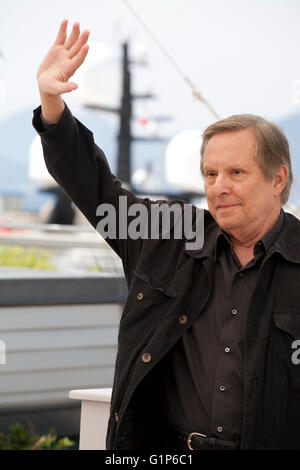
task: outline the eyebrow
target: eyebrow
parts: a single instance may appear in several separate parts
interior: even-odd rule
[[[231,165],[226,167],[225,169],[227,170],[236,169],[247,169],[248,167],[248,166],[244,164],[240,164],[239,163],[235,164],[231,164]],[[203,171],[212,170],[216,171],[216,167],[211,166],[207,166],[203,165]]]

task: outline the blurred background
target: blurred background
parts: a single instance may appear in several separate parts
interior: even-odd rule
[[[72,79],[79,84],[78,90],[63,96],[74,115],[94,133],[96,143],[104,150],[112,171],[128,187],[138,194],[158,198],[181,197],[201,207],[207,207],[199,168],[201,132],[216,119],[239,113],[258,114],[279,124],[285,132],[290,142],[294,179],[288,210],[298,215],[300,208],[300,62],[298,48],[300,41],[300,3],[296,0],[155,0],[151,2],[144,0],[0,0],[0,208],[1,344],[7,349],[0,351],[0,365],[2,384],[0,395],[1,431],[17,420],[25,424],[29,418],[42,433],[49,424],[55,424],[60,435],[78,436],[80,405],[69,404],[68,393],[72,388],[111,387],[117,341],[117,327],[126,293],[121,262],[47,173],[43,161],[40,141],[31,125],[33,109],[40,105],[36,76],[39,64],[54,41],[62,18],[69,18],[69,33],[74,21],[79,21],[82,29],[90,29],[90,51],[85,62]]]
[[[74,76],[79,85],[79,89],[64,97],[74,114],[94,132],[95,139],[105,152],[113,172],[117,173],[119,116],[115,113],[89,109],[87,104],[117,108],[122,96],[122,44],[127,43],[131,78],[131,90],[133,94],[148,95],[148,98],[134,99],[132,103],[132,134],[136,137],[153,137],[152,143],[133,139],[131,147],[131,181],[140,191],[175,192],[189,189],[188,170],[182,175],[170,175],[170,169],[166,162],[167,147],[172,138],[184,130],[201,130],[217,119],[205,104],[194,97],[191,89],[182,75],[188,77],[221,118],[238,113],[259,114],[281,125],[289,138],[295,175],[295,182],[290,202],[297,204],[299,199],[299,142],[298,123],[300,108],[300,64],[298,49],[300,34],[298,23],[300,4],[295,0],[210,0],[171,0],[161,2],[106,0],[97,1],[55,0],[50,2],[33,0],[1,0],[0,7],[0,193],[3,208],[11,209],[17,206],[25,211],[44,211],[42,215],[46,218],[46,210],[55,199],[55,192],[41,193],[38,163],[30,164],[30,150],[35,134],[31,124],[32,110],[40,104],[36,78],[37,68],[54,40],[62,18],[69,18],[69,31],[74,21],[79,21],[82,29],[90,29],[90,51],[87,60]],[[172,155],[180,174],[180,157]],[[191,190],[195,190],[195,176],[192,170]],[[179,72],[164,53],[164,51],[175,61]],[[199,172],[199,190],[202,184]]]

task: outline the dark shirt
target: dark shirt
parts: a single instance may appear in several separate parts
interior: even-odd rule
[[[243,349],[248,308],[255,288],[259,273],[268,252],[278,236],[283,224],[284,214],[282,209],[280,216],[270,231],[255,245],[253,259],[242,267],[225,232],[220,228],[216,237],[214,255],[216,266],[212,292],[204,309],[199,317],[163,361],[162,376],[163,384],[162,403],[168,422],[178,428],[190,432],[194,431],[221,439],[234,440],[241,438],[243,415],[243,369],[244,365]]]

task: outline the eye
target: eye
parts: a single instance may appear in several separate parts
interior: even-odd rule
[[[242,174],[244,172],[240,169],[233,169],[232,171],[234,175]]]
[[[216,173],[214,171],[210,170],[208,171],[206,171],[205,176],[208,177],[212,177],[216,175]]]

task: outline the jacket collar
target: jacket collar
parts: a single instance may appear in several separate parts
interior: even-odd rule
[[[280,215],[279,224],[276,224],[280,231],[273,245],[271,247],[269,241],[270,243],[272,229],[262,240],[267,251],[269,248],[272,253],[277,252],[288,261],[300,264],[300,220],[291,214],[286,212],[282,209]],[[222,229],[217,224],[211,215],[208,210],[204,210],[204,244],[202,248],[197,250],[184,250],[187,255],[197,259],[206,257],[213,258],[215,255],[216,243],[218,236],[222,233]]]
[[[291,214],[283,211],[284,215],[283,227],[279,235],[272,248],[273,252],[278,252],[284,258],[288,261],[295,263],[300,263],[300,222],[298,218]]]
[[[197,259],[207,257],[212,257],[214,250],[216,239],[218,235],[220,228],[217,224],[208,210],[203,209],[204,213],[203,224],[204,222],[204,239],[203,248],[196,250],[190,250],[184,249],[185,253],[190,256]]]

